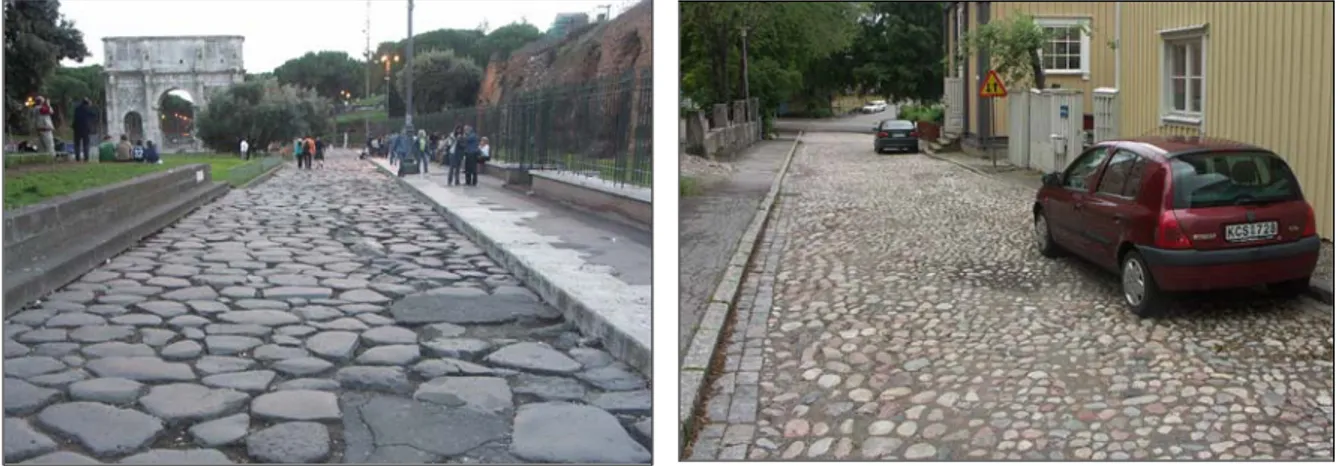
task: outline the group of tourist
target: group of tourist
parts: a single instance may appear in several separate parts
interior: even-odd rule
[[[105,136],[98,148],[99,162],[135,162],[161,164],[162,160],[157,147],[152,141],[136,140],[132,142],[127,135],[122,134],[119,142],[113,142],[111,136]]]
[[[488,138],[479,136],[471,125],[457,125],[451,132],[445,135],[438,133],[430,134],[424,130],[420,130],[416,133],[394,133],[368,140],[366,154],[387,158],[392,167],[408,162],[414,163],[420,174],[427,174],[431,162],[436,161],[447,169],[448,185],[461,185],[463,171],[465,186],[477,186],[479,167],[490,159],[490,150]]]
[[[293,146],[294,156],[299,168],[311,169],[313,160],[315,160],[318,168],[324,168],[324,159],[327,143],[322,141],[320,137],[314,137],[309,135],[303,138],[298,138],[294,140]]]

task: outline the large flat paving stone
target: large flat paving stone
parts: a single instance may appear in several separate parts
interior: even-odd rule
[[[104,377],[74,382],[68,388],[69,396],[75,400],[100,402],[119,405],[133,403],[142,395],[145,385],[130,379],[115,377]]]
[[[545,402],[522,405],[518,410],[515,418],[511,452],[518,457],[532,462],[578,463],[650,463],[651,454],[630,436],[613,415],[594,407],[561,402]]]
[[[284,390],[258,396],[251,402],[251,414],[261,419],[296,421],[339,420],[341,417],[340,407],[336,395],[325,391],[305,390]]]
[[[509,322],[522,318],[553,319],[561,316],[557,311],[533,300],[511,295],[458,296],[431,293],[420,293],[407,296],[392,304],[390,310],[397,322],[404,324],[422,324],[443,322],[458,324],[496,324]]]
[[[5,418],[3,422],[3,456],[6,463],[21,461],[53,451],[57,448],[57,444],[54,440],[30,426],[27,421],[16,418]]]
[[[100,461],[81,454],[65,451],[58,451],[49,453],[24,461],[17,463],[20,464],[67,465],[96,464],[102,464]]]
[[[329,456],[331,444],[330,434],[326,426],[313,422],[288,422],[275,425],[250,434],[246,441],[247,453],[255,460],[270,463],[314,463],[323,461]]]
[[[564,354],[542,343],[530,342],[519,342],[504,347],[490,354],[485,358],[486,362],[500,366],[512,368],[530,372],[560,374],[568,374],[576,372],[582,368],[581,364]]]
[[[194,380],[196,376],[190,366],[184,363],[172,362],[167,362],[155,357],[108,357],[89,362],[85,367],[100,377],[118,377],[143,382],[173,382]]]
[[[52,389],[40,387],[16,378],[3,378],[3,403],[5,416],[24,415],[32,413],[44,407],[59,397],[60,392]]]
[[[99,456],[122,455],[137,451],[151,443],[165,429],[162,420],[135,410],[119,408],[96,402],[71,402],[48,406],[37,415],[37,422],[46,429],[74,439],[90,452]]]
[[[238,411],[244,406],[250,397],[244,393],[229,389],[218,389],[195,384],[178,383],[155,386],[150,389],[148,394],[140,399],[140,403],[147,412],[170,423],[211,419]]]
[[[408,447],[419,451],[447,457],[456,456],[475,449],[482,445],[506,439],[510,430],[506,418],[462,408],[453,408],[391,395],[353,393],[341,395],[341,403],[344,407],[345,461],[352,463],[365,462],[379,448],[394,446]]]
[[[210,421],[199,423],[191,427],[189,431],[197,444],[211,447],[231,444],[242,440],[246,435],[250,426],[250,416],[245,413],[240,413]]]
[[[447,377],[436,378],[420,385],[413,398],[417,400],[430,402],[450,407],[462,407],[488,414],[509,416],[513,408],[512,392],[506,379],[498,377]]]
[[[145,452],[129,456],[123,459],[118,463],[125,464],[154,464],[177,465],[206,464],[236,464],[220,451],[215,449],[189,449],[183,450],[161,449],[153,449]]]

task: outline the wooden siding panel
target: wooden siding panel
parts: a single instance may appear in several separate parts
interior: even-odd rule
[[[1334,239],[1334,30],[1333,3],[1292,2],[1173,2],[1159,3],[1123,2],[1121,117],[1120,130],[1124,137],[1155,133],[1195,133],[1185,128],[1160,128],[1159,116],[1162,87],[1161,38],[1157,31],[1207,23],[1205,115],[1204,130],[1208,136],[1233,139],[1267,147],[1285,157],[1296,172],[1306,196],[1316,211],[1319,232],[1327,239]]]
[[[1099,87],[1115,87],[1115,51],[1107,44],[1116,38],[1114,2],[992,2],[992,22],[1007,20],[1016,12],[1035,17],[1070,18],[1086,18],[1090,20],[1091,32],[1090,40],[1089,79],[1072,75],[1047,75],[1048,85],[1055,83],[1067,89],[1078,89],[1084,91],[1084,113],[1093,114],[1092,91]],[[1005,137],[1008,133],[1008,98],[998,98],[996,103],[995,116],[996,135]]]

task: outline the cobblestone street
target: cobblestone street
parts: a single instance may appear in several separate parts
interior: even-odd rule
[[[1118,291],[1118,278],[1073,258],[1046,260],[1035,251],[1030,234],[1032,190],[919,155],[874,155],[869,135],[807,133],[740,294],[722,373],[712,385],[690,459],[1122,460],[1127,459],[1333,459],[1333,308],[1307,298],[1281,300],[1248,289],[1180,299],[1166,318],[1140,320],[1127,310]]]
[[[169,463],[438,462],[649,462],[651,399],[648,381],[584,337],[424,203],[367,164],[344,152],[328,157],[325,170],[300,171],[290,166],[255,188],[231,191],[36,304],[6,319],[4,327],[4,462],[75,464],[79,462]]]

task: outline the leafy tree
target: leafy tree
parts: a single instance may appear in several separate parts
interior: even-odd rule
[[[43,83],[57,68],[61,59],[73,59],[81,62],[90,55],[83,41],[83,35],[72,22],[59,13],[59,0],[26,0],[22,1],[5,1],[4,6],[4,67],[5,125],[7,130],[21,132],[29,126],[29,115],[24,104],[26,99],[39,91]]]
[[[701,104],[724,102],[743,96],[743,86],[736,85],[743,74],[741,40],[742,31],[747,31],[750,96],[759,96],[763,109],[771,109],[804,91],[817,92],[806,74],[816,63],[848,48],[858,31],[858,19],[869,9],[868,5],[854,2],[762,2],[754,3],[710,2],[680,2],[681,59],[681,84],[686,96]]]
[[[431,51],[416,56],[414,64],[414,113],[431,113],[449,108],[471,106],[475,103],[483,73],[479,66],[467,57],[461,57],[450,51]],[[405,80],[403,72],[395,78],[397,90],[403,94]]]
[[[871,12],[861,19],[861,31],[851,47],[850,59],[850,81],[861,88],[897,101],[907,99],[926,101],[939,100],[943,93],[945,43],[942,17],[944,9],[940,3],[915,2],[876,2]]]
[[[329,100],[316,94],[313,90],[300,88],[290,85],[281,85],[275,78],[263,81],[257,80],[234,85],[214,95],[197,119],[197,135],[207,146],[216,151],[231,152],[241,138],[246,138],[253,147],[265,147],[274,142],[286,143],[297,136],[326,134],[333,129],[332,106]]]
[[[524,46],[543,37],[543,33],[533,25],[522,22],[503,26],[491,32],[478,43],[477,52],[474,56],[479,67],[486,67],[489,61],[496,59],[507,59],[511,53]]]
[[[347,91],[356,96],[362,96],[366,77],[363,63],[344,52],[334,51],[323,51],[319,52],[309,52],[301,57],[289,60],[274,70],[274,74],[281,84],[288,84],[315,89],[319,95],[333,99],[339,98],[341,92]]]
[[[1036,24],[1031,17],[1016,11],[1005,21],[995,21],[979,26],[965,35],[961,52],[965,54],[978,53],[987,55],[990,59],[991,65],[1005,82],[1006,86],[1017,89],[1037,88],[1042,89],[1046,87],[1045,74],[1042,67],[1039,51],[1043,49],[1053,37],[1053,33]],[[1092,34],[1087,28],[1079,27],[1080,33],[1087,35]]]

